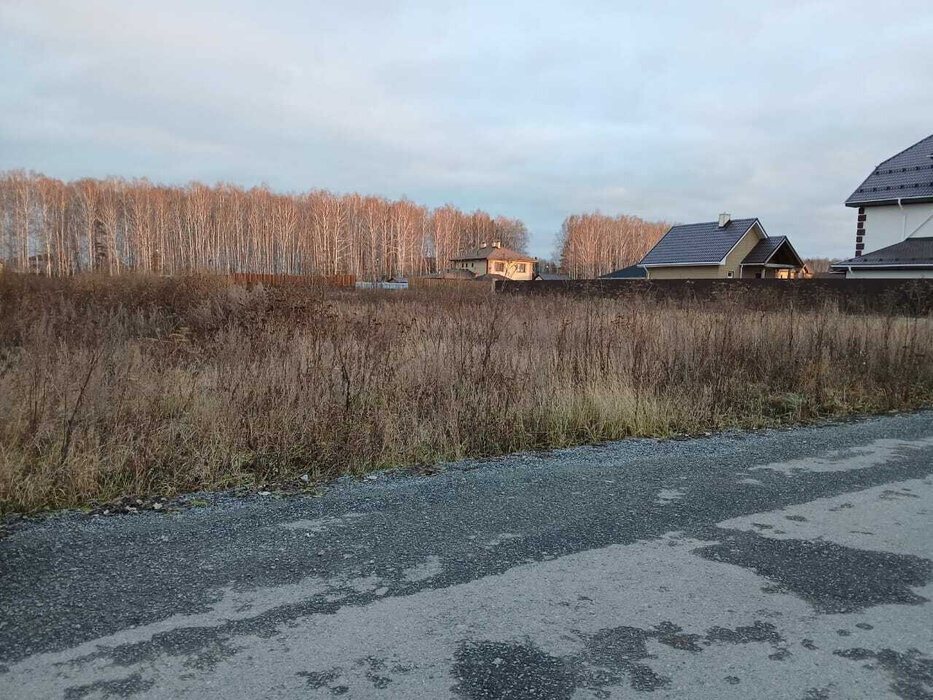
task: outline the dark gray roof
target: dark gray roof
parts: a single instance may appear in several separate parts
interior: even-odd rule
[[[787,239],[783,236],[778,236],[761,239],[743,260],[741,264],[764,264],[773,254]]]
[[[755,218],[731,220],[724,228],[719,228],[717,221],[703,223],[682,225],[672,227],[638,264],[647,265],[693,264],[697,265],[718,264],[758,220]]]
[[[741,263],[746,265],[763,264],[767,263],[782,246],[786,245],[797,260],[800,266],[803,267],[803,261],[794,249],[789,240],[786,236],[775,236],[761,239],[758,243],[749,253]]]
[[[933,266],[933,237],[908,238],[901,242],[857,257],[835,263],[831,268],[843,270],[848,267],[902,267],[907,268],[921,266],[926,267]]]
[[[534,278],[535,280],[548,281],[565,281],[569,279],[567,275],[563,274],[553,273],[537,273]]]
[[[877,205],[895,203],[899,198],[905,200],[933,200],[933,134],[879,164],[875,169],[846,201],[847,206]]]
[[[631,265],[631,266],[624,268],[599,276],[599,279],[630,279],[647,278],[647,272],[644,268],[637,265]]]

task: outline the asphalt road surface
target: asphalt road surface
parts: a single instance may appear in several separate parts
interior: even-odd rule
[[[188,698],[612,698],[872,698],[933,698],[933,476],[933,412],[831,426],[660,442],[644,440],[454,465],[433,477],[391,476],[334,486],[323,497],[208,497],[207,507],[112,517],[67,516],[17,528],[0,543],[0,697],[5,699]]]

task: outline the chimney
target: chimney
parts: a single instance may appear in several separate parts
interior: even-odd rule
[[[495,240],[494,242],[493,240],[492,246],[495,248],[501,248],[502,246],[501,240]]]
[[[718,228],[723,228],[727,226],[731,220],[731,214],[727,213],[720,213],[718,220]]]

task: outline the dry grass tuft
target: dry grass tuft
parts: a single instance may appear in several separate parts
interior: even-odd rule
[[[831,308],[808,312],[760,313],[729,305],[667,305],[594,299],[532,298],[440,289],[364,293],[304,288],[247,288],[212,278],[80,278],[55,280],[0,274],[0,508],[7,511],[67,506],[115,497],[281,482],[308,472],[315,481],[385,467],[569,445],[636,435],[664,435],[925,406],[933,396],[933,323],[929,319],[844,315]]]

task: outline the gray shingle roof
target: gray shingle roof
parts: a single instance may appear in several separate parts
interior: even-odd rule
[[[760,240],[756,246],[749,253],[741,263],[746,265],[763,264],[767,263],[782,246],[786,245],[802,267],[803,261],[794,249],[789,240],[786,236],[775,236]]]
[[[599,279],[630,279],[647,278],[647,271],[643,268],[636,265],[631,265],[631,266],[624,268],[599,276]]]
[[[565,281],[569,279],[568,275],[563,274],[553,273],[538,273],[534,279],[544,281]]]
[[[847,206],[877,205],[895,203],[899,198],[905,200],[933,200],[933,134],[879,164],[875,169],[846,201]]]
[[[916,238],[908,238],[896,244],[853,258],[835,263],[832,268],[843,270],[848,267],[872,267],[876,266],[895,267],[933,266],[933,237],[918,237]]]
[[[652,265],[693,264],[697,265],[718,264],[758,220],[753,218],[732,220],[724,228],[719,228],[717,221],[694,224],[681,225],[672,227],[638,264],[643,265]]]
[[[772,254],[788,239],[784,236],[777,236],[760,240],[756,246],[749,253],[742,262],[742,264],[765,264]]]

